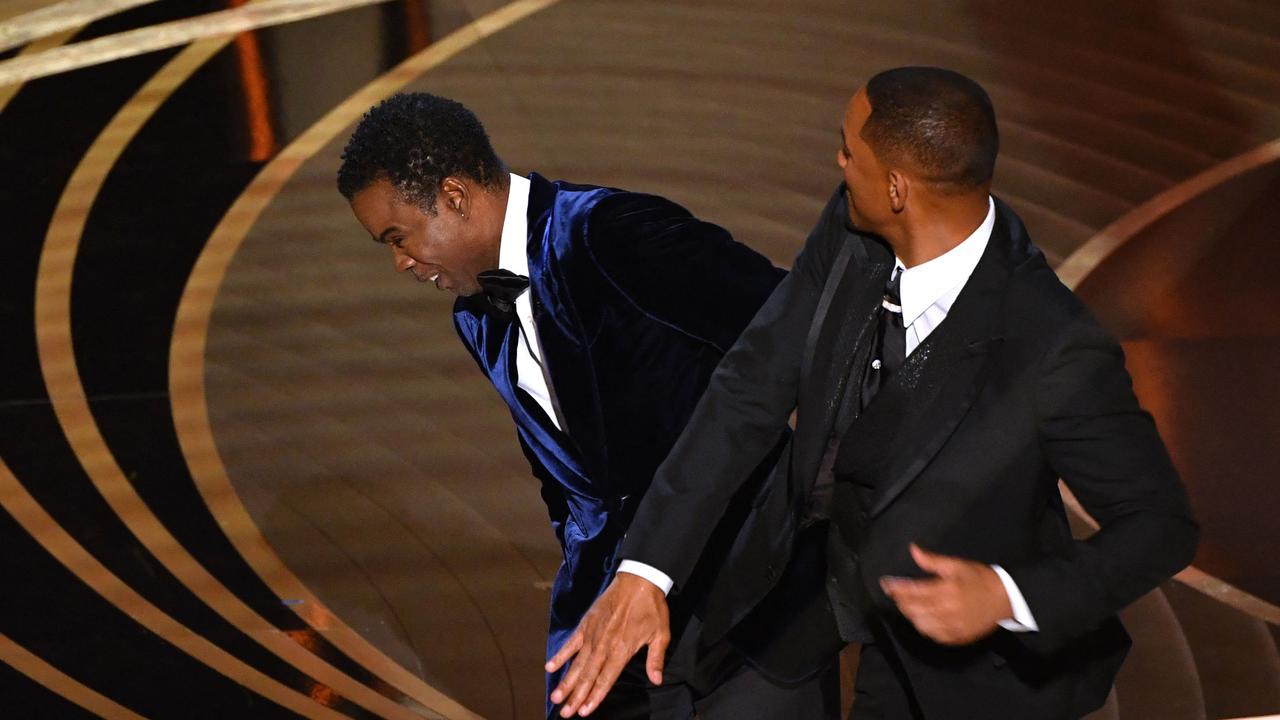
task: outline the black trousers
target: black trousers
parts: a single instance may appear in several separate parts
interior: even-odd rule
[[[894,653],[891,642],[869,642],[862,645],[854,687],[854,700],[849,720],[924,720],[913,694],[906,674]]]
[[[644,669],[645,650],[632,659],[603,703],[590,717],[602,720],[689,720],[695,716],[701,720],[836,720],[839,716],[839,680],[838,659],[834,657],[829,667],[801,683],[781,684],[773,681],[757,670],[728,642],[721,642],[709,649],[701,648],[698,641],[699,621],[693,617],[670,653],[661,686],[652,686],[648,681]]]

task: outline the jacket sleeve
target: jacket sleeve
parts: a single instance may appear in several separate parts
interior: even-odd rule
[[[1137,403],[1119,344],[1083,310],[1041,363],[1036,400],[1038,432],[1048,463],[1100,525],[1100,530],[1086,540],[1074,541],[1069,551],[1005,567],[1023,594],[1040,628],[1039,642],[1051,647],[1057,642],[1088,631],[1191,563],[1198,543],[1198,527],[1191,515],[1188,498],[1151,418]]]
[[[601,200],[592,211],[584,233],[586,255],[601,278],[636,308],[658,321],[726,352],[786,273],[772,265],[768,259],[735,240],[722,227],[697,219],[681,206],[657,196],[634,193],[618,193]]]
[[[619,557],[649,564],[670,576],[678,587],[686,583],[729,500],[776,443],[796,405],[805,339],[832,259],[845,239],[843,189],[832,197],[787,277],[781,282],[718,365],[685,430],[658,471],[624,540]]]

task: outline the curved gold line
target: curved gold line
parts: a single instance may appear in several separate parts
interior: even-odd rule
[[[34,41],[18,53],[17,57],[29,54],[39,53],[61,45],[72,38],[78,30],[72,29]],[[4,109],[22,87],[22,83],[0,86],[0,113]]]
[[[24,15],[39,11],[49,6],[57,4],[60,0],[6,0],[6,2],[0,5],[0,24],[20,18]]]
[[[242,32],[262,27],[287,23],[366,5],[381,3],[387,0],[257,0],[255,4],[140,28],[55,49],[36,55],[0,61],[0,85],[30,80],[91,65],[182,45],[195,40]]]
[[[1280,139],[1276,139],[1231,158],[1171,187],[1112,222],[1069,256],[1056,271],[1063,283],[1074,290],[1085,280],[1087,276],[1118,249],[1144,229],[1205,192],[1235,177],[1280,158]],[[1173,578],[1208,596],[1256,618],[1280,626],[1280,607],[1246,592],[1191,565]],[[1096,530],[1099,526],[1063,483],[1059,488],[1068,507]]]
[[[145,720],[141,716],[84,685],[0,633],[0,660],[26,675],[48,689],[87,710],[110,720]],[[0,504],[20,522],[34,519],[29,515],[19,517],[20,507],[16,505],[11,507],[10,499],[14,492],[12,484],[5,483],[4,474],[9,471],[0,458]],[[23,49],[18,55],[39,52],[59,45],[72,38],[77,30],[71,29],[36,40]],[[0,112],[4,109],[21,88],[22,84],[0,87]],[[28,532],[47,550],[49,546],[33,532]]]
[[[481,17],[441,39],[355,93],[303,133],[263,168],[232,206],[212,234],[190,275],[177,313],[170,354],[170,394],[176,430],[193,479],[213,513],[241,555],[278,596],[305,600],[290,607],[339,649],[411,697],[430,707],[440,706],[443,696],[347,626],[291,571],[275,553],[239,499],[216,447],[210,424],[205,389],[205,350],[213,304],[230,262],[258,217],[305,161],[316,154],[376,102],[483,39],[543,9],[557,4],[560,0],[517,0]],[[458,706],[449,717],[478,717]]]
[[[64,31],[82,27],[100,18],[138,6],[151,3],[157,0],[64,0],[41,8],[32,10],[0,22],[0,52]]]
[[[1233,157],[1169,188],[1123,215],[1101,230],[1068,257],[1056,271],[1062,282],[1072,289],[1077,288],[1089,274],[1116,250],[1131,239],[1139,232],[1184,204],[1214,187],[1250,170],[1280,158],[1280,138]]]
[[[54,410],[77,457],[94,485],[133,534],[180,582],[235,627],[302,672],[372,712],[396,720],[421,720],[421,715],[352,678],[302,646],[248,606],[191,556],[142,500],[124,474],[98,431],[80,380],[73,348],[70,312],[72,274],[86,218],[109,171],[140,128],[184,81],[233,39],[229,36],[196,42],[170,61],[119,111],[86,152],[64,189],[52,219],[41,255],[36,284],[36,333],[41,369]],[[269,698],[281,703],[289,696],[307,697],[281,685],[269,689]]]
[[[276,703],[303,716],[328,720],[349,720],[346,716],[326,707],[317,705],[308,697],[289,688],[246,664],[180,623],[152,604],[98,561],[61,527],[27,491],[0,458],[0,505],[48,552],[78,578],[109,602],[148,630],[220,673]]]
[[[49,690],[85,709],[108,720],[145,720],[145,718],[79,682],[4,635],[0,632],[0,661],[4,662]]]

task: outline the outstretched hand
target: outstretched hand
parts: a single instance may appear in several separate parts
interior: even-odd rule
[[[559,715],[565,719],[577,713],[585,717],[599,706],[629,661],[641,647],[648,646],[646,672],[650,681],[656,685],[661,683],[665,654],[670,638],[668,607],[665,596],[659,588],[644,578],[628,573],[618,573],[613,581],[587,612],[572,635],[544,667],[553,673],[574,658],[573,663],[551,695],[552,703],[562,704]]]
[[[971,560],[931,553],[912,543],[910,550],[913,559],[920,568],[935,577],[917,579],[882,577],[880,581],[882,589],[920,633],[942,645],[968,645],[995,631],[1000,620],[1012,617],[1012,610],[1008,596],[996,572],[990,566]]]

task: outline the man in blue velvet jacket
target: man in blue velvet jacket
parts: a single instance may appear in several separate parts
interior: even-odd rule
[[[479,120],[460,103],[422,93],[396,95],[369,110],[345,148],[338,183],[360,221],[375,239],[391,248],[397,269],[457,295],[453,317],[461,340],[510,408],[521,446],[538,480],[564,557],[552,591],[548,657],[558,649],[617,570],[615,552],[652,477],[681,432],[718,362],[785,274],[716,225],[701,221],[662,197],[509,174],[493,150]],[[693,649],[695,629],[674,648],[663,687],[648,688],[640,656],[603,712],[605,717],[690,717],[695,706],[703,718],[754,716],[822,716],[834,702],[833,669],[812,683],[782,687],[760,676],[731,649]],[[672,672],[682,652],[689,657],[687,673]],[[673,623],[689,617],[673,606]]]

